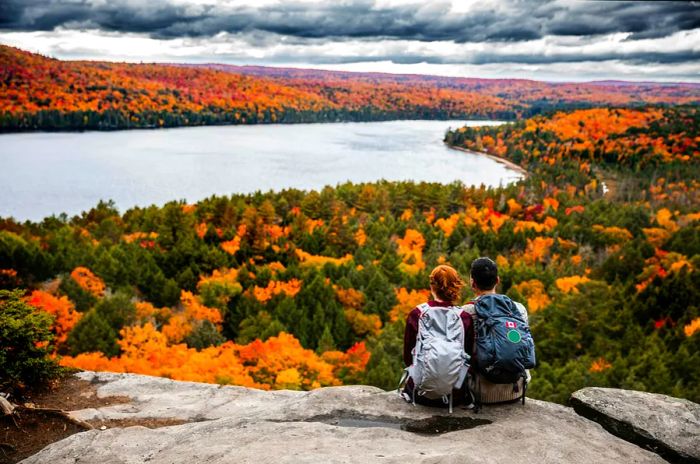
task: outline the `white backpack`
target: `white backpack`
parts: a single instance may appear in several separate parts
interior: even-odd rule
[[[455,307],[442,308],[438,307],[434,308],[425,303],[419,306],[421,313],[419,320],[416,344],[412,353],[413,357],[412,364],[406,368],[400,383],[400,388],[409,379],[413,380],[414,387],[412,401],[415,405],[416,394],[429,399],[442,399],[449,404],[449,411],[452,412],[452,390],[461,388],[465,379],[469,366],[469,358],[464,349],[465,332],[461,318],[462,309]]]

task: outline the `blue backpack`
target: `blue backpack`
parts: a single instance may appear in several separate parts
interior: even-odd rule
[[[520,378],[526,379],[526,369],[534,368],[536,364],[535,347],[529,326],[512,300],[505,295],[489,294],[481,297],[474,301],[476,316],[475,331],[476,335],[474,367],[478,373],[491,383],[502,384],[513,383],[515,389]]]

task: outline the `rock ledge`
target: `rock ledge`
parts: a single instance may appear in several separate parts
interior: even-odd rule
[[[659,456],[610,434],[599,425],[576,414],[572,408],[530,399],[525,406],[518,404],[486,407],[478,414],[459,408],[448,419],[445,411],[407,404],[394,393],[367,386],[349,386],[318,389],[310,392],[275,391],[267,392],[239,387],[227,387],[129,374],[83,372],[77,375],[96,384],[98,396],[122,395],[130,397],[132,402],[71,412],[74,417],[84,419],[171,418],[190,422],[151,430],[140,426],[82,432],[50,445],[26,460],[23,464],[137,463],[166,464],[281,463],[465,463],[513,462],[538,464],[567,462],[624,463],[664,463]]]
[[[687,400],[658,394],[608,388],[590,387],[575,392],[570,399],[576,412],[583,416],[599,423],[607,430],[619,437],[655,452],[671,462],[700,463],[700,405]]]

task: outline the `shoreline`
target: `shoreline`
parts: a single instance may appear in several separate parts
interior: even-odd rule
[[[439,121],[446,122],[457,121],[462,125],[465,121],[496,122],[503,124],[514,122],[516,119],[493,119],[474,116],[462,118],[458,117],[445,119],[437,118],[392,118],[384,119],[380,118],[374,119],[347,119],[312,121],[258,122],[251,123],[227,122],[200,124],[187,124],[167,126],[155,126],[114,127],[92,128],[38,128],[6,129],[0,128],[0,136],[11,134],[28,134],[39,133],[43,134],[60,133],[106,133],[132,131],[155,131],[159,130],[210,127],[227,127],[285,125],[315,125],[357,123],[377,123],[405,121]]]
[[[482,155],[487,157],[497,162],[502,164],[511,169],[522,174],[524,178],[530,177],[528,171],[521,166],[511,161],[501,157],[484,152],[480,151],[471,150],[461,147],[451,145],[445,142],[445,144],[448,148],[467,153]]]

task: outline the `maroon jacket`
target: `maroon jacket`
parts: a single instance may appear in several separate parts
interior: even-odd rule
[[[408,314],[404,336],[403,358],[405,366],[410,366],[413,361],[413,357],[412,352],[416,344],[416,340],[418,331],[418,324],[421,313],[420,307],[416,307]],[[473,356],[474,338],[474,326],[472,316],[463,310],[461,317],[464,328],[465,338],[465,351],[469,356]],[[431,300],[426,303],[431,307],[445,307],[436,301]]]

